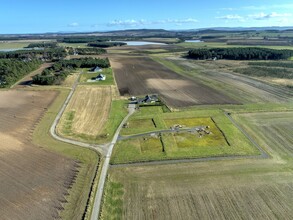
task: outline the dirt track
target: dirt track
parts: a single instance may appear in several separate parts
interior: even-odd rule
[[[120,94],[123,95],[137,96],[155,93],[159,94],[164,101],[169,105],[173,107],[182,107],[206,104],[239,104],[238,102],[227,96],[197,81],[191,80],[179,75],[147,57],[135,57],[126,56],[122,57],[111,57],[111,64],[114,70],[115,76],[119,89]]]
[[[42,73],[43,70],[53,65],[53,63],[43,63],[38,69],[34,71],[27,75],[19,81],[14,84],[14,85],[10,87],[13,88],[21,88],[31,85],[32,81],[32,77],[36,75],[37,74]]]
[[[37,92],[29,91],[15,91],[1,91],[0,94],[0,182],[0,213],[1,219],[53,219],[58,216],[58,208],[61,209],[61,201],[65,201],[64,196],[67,192],[65,187],[66,181],[72,177],[76,169],[74,161],[56,154],[47,151],[32,144],[31,139],[32,130],[46,109],[56,96],[56,92],[41,91]]]

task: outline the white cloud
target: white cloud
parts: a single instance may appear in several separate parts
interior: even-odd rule
[[[144,19],[138,20],[130,19],[132,20],[115,20],[108,23],[108,26],[128,26],[132,27],[139,26],[157,24],[174,24],[178,25],[190,23],[196,23],[199,21],[193,18],[188,18],[186,19],[166,19],[162,20],[150,21]]]
[[[226,20],[227,21],[231,20],[243,22],[245,21],[245,18],[239,15],[235,14],[233,14],[235,15],[232,14],[228,15],[216,17],[218,19]]]
[[[247,16],[249,17],[256,20],[265,20],[273,18],[286,18],[292,16],[292,14],[288,13],[278,13],[274,12],[270,13],[265,13],[261,12],[261,13],[249,15]]]
[[[75,22],[68,24],[69,27],[75,27],[79,26],[79,23]]]
[[[283,4],[267,5],[252,5],[244,6],[237,8],[230,8],[232,7],[224,8],[220,8],[220,10],[232,11],[236,11],[251,10],[271,10],[282,9],[286,9],[288,10],[293,9],[293,5],[292,3],[290,4]]]
[[[249,6],[245,6],[240,9],[251,10],[267,10],[282,9],[293,9],[293,4],[279,4],[277,5],[268,5],[252,6],[254,5]]]
[[[144,25],[148,24],[148,22],[142,19],[140,20],[136,20],[132,19],[130,20],[115,20],[108,23],[109,26],[133,26]]]

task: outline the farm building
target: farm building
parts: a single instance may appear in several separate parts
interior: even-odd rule
[[[157,95],[147,95],[143,98],[138,98],[137,100],[137,104],[148,104],[153,103],[159,101],[159,100]]]
[[[106,80],[106,76],[102,74],[97,75],[99,76],[93,78],[93,80],[99,81],[103,81]]]
[[[93,68],[93,70],[91,71],[96,72],[102,72],[102,69],[101,68],[97,66],[98,67]]]

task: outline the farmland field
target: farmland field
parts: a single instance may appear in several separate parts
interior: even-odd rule
[[[154,59],[169,68],[183,75],[195,80],[200,81],[207,85],[220,91],[224,94],[227,94],[242,103],[266,103],[270,102],[279,103],[285,103],[291,100],[292,102],[293,93],[289,89],[276,85],[272,85],[266,82],[239,74],[235,74],[234,70],[240,67],[247,66],[247,62],[232,61],[226,60],[219,60],[214,62],[210,61],[203,61],[189,60],[176,57],[160,57],[156,56]],[[288,86],[291,83],[288,78]]]
[[[255,138],[261,143],[265,146],[272,155],[276,155],[276,153],[284,158],[288,158],[288,157],[292,159],[293,155],[293,137],[292,133],[293,129],[293,112],[268,112],[266,113],[249,113],[236,115],[234,116],[237,120],[241,121],[241,124],[245,125],[245,128],[254,133]]]
[[[160,165],[114,165],[110,170],[106,191],[118,192],[111,202],[108,197],[103,207],[102,218],[107,220],[107,216],[119,216],[123,219],[248,219],[293,219],[293,205],[292,192],[293,186],[292,163],[292,149],[293,143],[292,134],[293,114],[291,110],[286,112],[264,112],[233,114],[233,118],[240,124],[242,128],[257,141],[260,146],[272,156],[267,159],[250,159],[219,161],[209,161],[193,163]],[[175,123],[174,118],[168,125]],[[106,205],[112,204],[111,208]]]
[[[104,87],[86,86],[78,86],[59,123],[57,129],[58,129],[58,133],[64,136],[74,138],[79,137],[91,137],[93,140],[97,135],[101,134],[102,129],[103,130],[108,118],[111,105],[111,87],[103,86]]]
[[[277,170],[278,173],[266,171],[268,163],[263,161],[260,163],[252,160],[247,161],[238,161],[216,162],[195,163],[153,166],[149,166],[113,167],[110,171],[108,184],[106,190],[119,192],[113,197],[114,201],[108,199],[106,204],[111,204],[111,208],[104,206],[102,217],[118,215],[122,219],[293,219],[293,214],[292,210],[293,204],[292,192],[293,184],[292,180],[293,178],[292,172],[287,170]],[[262,176],[258,172],[263,172]],[[257,167],[258,171],[254,171]]]
[[[31,143],[31,134],[36,124],[47,108],[57,95],[57,92],[39,91],[10,91],[0,91],[0,107],[1,111],[0,118],[0,137],[1,141],[0,146],[0,189],[1,187],[0,195],[0,214],[2,219],[52,219],[57,218],[62,207],[62,202],[66,201],[64,197],[67,193],[68,188],[70,181],[76,174],[78,165],[75,160],[48,151]]]
[[[238,102],[226,95],[197,81],[191,80],[179,75],[160,64],[155,62],[149,58],[145,57],[113,57],[110,59],[114,72],[116,81],[121,95],[132,96],[143,95],[155,93],[159,94],[161,98],[169,105],[173,107],[183,107],[201,104],[240,104]]]

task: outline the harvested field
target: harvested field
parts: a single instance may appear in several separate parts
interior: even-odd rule
[[[234,73],[235,69],[248,67],[247,61],[239,61],[219,60],[214,62],[212,61],[201,61],[189,60],[176,57],[169,57],[161,61],[166,62],[166,65],[176,64],[185,74],[197,80],[204,81],[206,84],[216,88],[224,93],[229,95],[243,103],[265,103],[269,102],[280,103],[284,103],[292,100],[293,94],[290,90],[280,86],[270,84],[265,81],[272,81],[264,77],[256,79],[247,76]]]
[[[292,133],[293,129],[293,112],[272,112],[270,113],[251,113],[235,115],[233,116],[243,124],[247,130],[252,133],[262,146],[263,146],[273,155],[277,154],[283,157],[293,157],[293,137]]]
[[[122,219],[236,219],[293,219],[293,199],[292,194],[293,184],[292,180],[293,176],[291,171],[275,173],[274,172],[261,174],[251,172],[247,173],[249,167],[257,166],[251,160],[249,165],[245,162],[230,161],[228,162],[181,164],[154,166],[141,166],[122,168],[115,167],[110,170],[109,181],[106,187],[106,191],[117,190],[120,192],[115,196],[115,200],[120,202],[114,203],[107,199],[103,209],[102,216],[113,216],[118,215]],[[112,204],[111,209],[106,205]]]
[[[0,183],[0,213],[1,219],[52,219],[57,218],[60,210],[62,210],[62,202],[66,202],[65,195],[68,195],[67,188],[72,184],[77,171],[78,164],[74,161],[36,146],[31,143],[31,135],[34,127],[58,93],[49,91],[23,91],[0,91]]]
[[[114,72],[116,81],[118,85],[120,94],[123,96],[136,96],[157,93],[165,101],[167,105],[174,107],[182,107],[206,104],[240,104],[238,102],[228,96],[221,93],[197,81],[188,79],[172,71],[160,64],[147,57],[138,57],[122,56],[120,57],[114,57],[110,58]]]
[[[111,105],[111,87],[107,86],[100,87],[90,86],[78,86],[62,117],[57,127],[59,133],[65,136],[73,137],[74,139],[75,134],[80,135],[95,136],[100,134],[106,123],[108,118]]]

